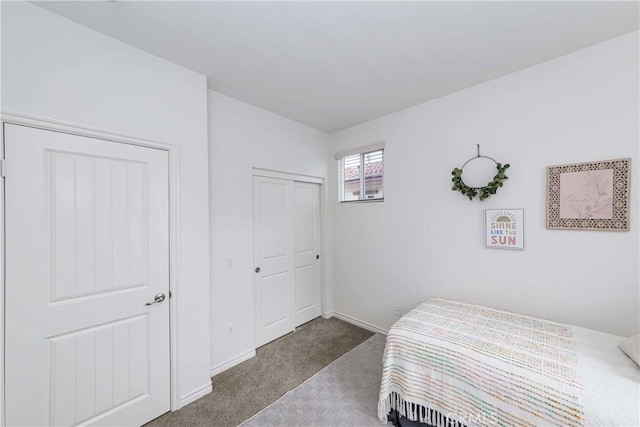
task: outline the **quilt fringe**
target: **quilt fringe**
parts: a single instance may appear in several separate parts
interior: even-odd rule
[[[461,426],[455,419],[450,419],[433,408],[405,400],[395,392],[391,392],[385,399],[379,402],[378,409],[378,416],[381,421],[387,423],[387,416],[392,410],[396,410],[399,414],[409,420],[428,424],[435,427],[450,427]]]

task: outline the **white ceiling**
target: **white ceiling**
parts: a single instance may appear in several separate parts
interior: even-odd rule
[[[96,1],[55,1],[36,4],[86,26],[207,76],[209,88],[324,131],[332,132],[466,88],[635,30],[639,28],[639,2],[555,2],[332,2]]]

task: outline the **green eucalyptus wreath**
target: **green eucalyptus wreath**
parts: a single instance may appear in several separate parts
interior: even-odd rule
[[[504,171],[511,166],[508,164],[502,165],[502,164],[489,157],[483,156],[478,156],[469,160],[460,168],[454,168],[452,172],[453,178],[451,179],[454,184],[451,191],[459,191],[471,200],[478,195],[481,201],[488,198],[497,192],[497,189],[503,186],[503,181],[508,179]],[[464,183],[462,179],[462,172],[464,167],[468,162],[479,157],[483,157],[488,158],[496,163],[497,171],[498,172],[493,178],[493,180],[483,187],[471,187]]]

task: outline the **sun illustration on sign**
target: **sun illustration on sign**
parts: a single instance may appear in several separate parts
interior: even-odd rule
[[[516,217],[513,213],[509,212],[502,211],[498,211],[492,215],[492,221],[500,223],[513,223],[517,222]]]

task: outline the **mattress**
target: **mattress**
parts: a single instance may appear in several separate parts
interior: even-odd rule
[[[578,356],[578,372],[582,382],[583,390],[583,403],[587,426],[640,426],[640,368],[616,346],[626,338],[576,326],[571,326]]]

